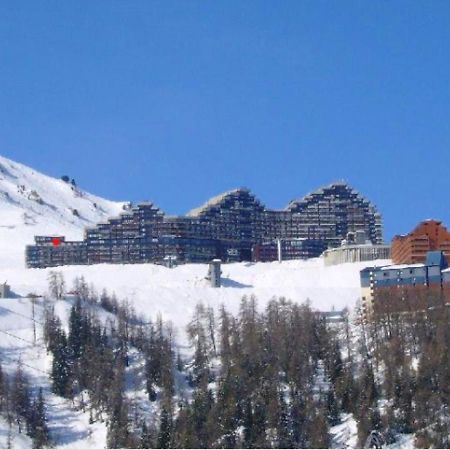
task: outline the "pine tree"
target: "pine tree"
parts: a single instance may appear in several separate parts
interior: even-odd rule
[[[277,430],[277,448],[293,448],[292,435],[290,429],[289,415],[288,412],[286,402],[284,398],[283,392],[279,392],[279,416]]]
[[[183,371],[184,367],[183,361],[181,357],[179,350],[177,353],[176,366],[178,371],[181,372]]]
[[[68,346],[74,359],[78,359],[83,352],[83,343],[84,331],[83,327],[84,323],[83,318],[83,313],[80,300],[76,300],[78,301],[72,306],[70,315],[69,320],[69,327]]]
[[[50,443],[50,436],[48,427],[47,422],[46,409],[43,398],[42,387],[39,390],[38,398],[34,401],[33,408],[33,419],[32,428],[33,448],[41,448],[48,447]]]
[[[253,415],[253,430],[252,428],[253,436],[253,441],[256,447],[261,448],[266,448],[267,446],[266,436],[267,420],[266,407],[264,399],[261,395],[258,395],[255,400]]]
[[[49,292],[51,297],[57,300],[59,300],[63,298],[65,291],[65,282],[62,272],[50,271],[48,276],[49,288]]]
[[[193,386],[198,386],[199,384],[207,382],[209,378],[209,368],[208,366],[209,352],[207,336],[207,332],[203,323],[203,319],[205,315],[205,307],[201,304],[197,304],[193,319],[186,329],[189,337],[191,347],[194,349],[194,358],[192,366],[193,378]]]
[[[52,380],[52,391],[57,395],[65,397],[69,395],[69,387],[71,375],[70,362],[67,345],[67,340],[64,332],[60,329],[58,341],[57,341],[54,346],[51,376]]]
[[[307,448],[306,430],[305,423],[306,423],[305,408],[305,401],[299,394],[291,393],[291,401],[292,405],[291,410],[291,418],[290,422],[292,423],[292,440],[295,448]]]
[[[243,421],[244,433],[243,440],[244,438],[243,445],[244,448],[252,448],[253,430],[253,414],[251,400],[247,398],[245,403]]]
[[[144,420],[142,423],[140,441],[140,448],[143,449],[148,449],[153,448],[153,446],[152,437],[149,429]]]
[[[22,432],[24,422],[27,423],[29,418],[30,410],[30,395],[29,384],[22,367],[21,361],[19,361],[13,380],[12,387],[11,397],[12,409],[15,415],[16,421],[19,427],[19,432]]]
[[[324,411],[319,411],[312,417],[309,433],[310,448],[316,448],[320,449],[325,448],[329,448],[330,441],[328,424],[325,418]]]
[[[171,412],[167,405],[163,405],[161,412],[160,419],[159,431],[157,441],[157,448],[170,448],[171,444],[172,434],[172,417]]]
[[[180,404],[180,409],[176,418],[174,427],[173,436],[171,447],[176,448],[196,448],[195,437],[193,436],[192,425],[190,419],[190,406],[185,404]]]
[[[336,426],[339,422],[339,408],[338,403],[336,397],[334,393],[334,386],[331,386],[331,387],[327,393],[327,398],[326,396],[327,404],[327,415],[328,421],[331,426]]]
[[[122,392],[115,392],[111,407],[112,409],[110,416],[109,425],[107,431],[107,444],[108,448],[126,448],[129,446],[130,438],[130,434],[128,414],[128,405],[124,399]]]

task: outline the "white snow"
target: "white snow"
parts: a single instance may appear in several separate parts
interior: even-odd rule
[[[43,301],[38,299],[35,306],[36,334],[36,341],[34,341],[32,304],[30,299],[14,299],[0,299],[0,358],[3,370],[12,376],[20,361],[29,380],[34,395],[36,395],[38,387],[42,387],[47,408],[51,437],[59,448],[105,448],[106,428],[105,423],[99,423],[89,424],[89,414],[82,411],[70,401],[57,396],[51,393],[51,384],[48,375],[51,365],[51,356],[47,354],[42,337],[42,327]],[[12,448],[31,448],[32,444],[30,439],[23,434],[18,434],[16,429],[13,435],[13,441]],[[0,421],[0,448],[6,448],[8,425]],[[60,302],[60,307],[56,309],[60,311],[64,302]],[[65,308],[71,307],[66,304]]]
[[[0,282],[8,281],[14,294],[25,295],[31,292],[42,294],[47,290],[47,278],[49,270],[61,270],[69,286],[76,276],[82,275],[99,289],[105,288],[110,292],[114,291],[119,298],[126,298],[133,303],[137,311],[155,317],[158,312],[182,330],[188,321],[197,302],[201,301],[216,307],[223,303],[231,312],[237,312],[242,295],[256,295],[262,308],[273,296],[283,296],[297,302],[310,301],[313,307],[321,310],[340,309],[353,306],[360,295],[359,271],[370,264],[385,265],[390,261],[365,262],[324,267],[322,259],[266,263],[240,263],[223,265],[223,287],[211,288],[205,278],[207,271],[207,264],[189,264],[170,269],[152,264],[126,265],[69,266],[53,269],[25,269],[25,245],[32,243],[34,235],[64,235],[71,239],[81,239],[85,228],[122,212],[123,203],[108,201],[82,191],[61,180],[54,179],[16,162],[0,156]],[[29,198],[32,192],[42,199],[42,204]],[[72,215],[71,208],[77,210],[80,217]]]
[[[304,261],[293,261],[266,263],[236,263],[223,265],[223,287],[213,289],[205,278],[209,267],[205,264],[187,264],[170,269],[155,264],[72,266],[42,269],[0,269],[0,281],[7,280],[15,294],[26,295],[30,293],[45,294],[47,290],[47,277],[51,270],[62,271],[69,289],[74,278],[83,275],[88,283],[93,283],[98,290],[107,289],[110,293],[115,292],[119,299],[128,299],[134,306],[138,312],[155,318],[160,312],[164,319],[172,321],[176,328],[182,331],[192,316],[196,304],[200,301],[217,308],[223,303],[230,312],[237,313],[242,296],[256,295],[260,307],[264,307],[272,298],[282,296],[297,302],[310,301],[313,308],[321,310],[340,310],[346,307],[353,308],[360,295],[359,271],[368,263],[351,263],[325,267],[321,258]]]
[[[0,448],[7,449],[7,448],[22,449],[27,449],[32,448],[32,443],[31,438],[24,434],[18,432],[18,427],[12,423],[11,432],[9,432],[9,427],[8,422],[4,418],[0,417]]]
[[[154,319],[160,312],[164,320],[172,322],[177,333],[176,338],[181,344],[186,344],[185,327],[190,320],[196,305],[200,301],[217,308],[223,303],[230,312],[237,313],[242,296],[256,295],[261,309],[274,297],[283,296],[296,302],[310,301],[313,308],[327,310],[353,307],[360,295],[359,270],[370,265],[387,265],[390,261],[354,263],[325,267],[321,258],[309,260],[266,263],[239,263],[222,265],[223,287],[213,289],[205,278],[209,268],[204,264],[189,264],[170,269],[152,264],[75,266],[44,269],[25,269],[25,245],[33,243],[34,235],[64,235],[69,239],[81,239],[85,228],[123,212],[122,203],[105,200],[82,191],[62,181],[40,174],[34,170],[0,156],[0,282],[7,281],[15,295],[25,296],[29,293],[45,294],[47,290],[47,278],[51,270],[62,271],[69,290],[75,277],[83,276],[100,291],[104,288],[110,293],[115,292],[119,299],[128,299],[138,312]],[[43,346],[40,327],[37,327],[37,342],[34,343],[30,300],[25,298],[0,299],[0,359],[6,371],[12,374],[20,358],[24,364],[24,369],[35,387],[42,386],[49,408],[50,428],[57,447],[76,448],[101,448],[105,446],[106,429],[103,423],[89,424],[89,415],[78,410],[70,402],[51,394],[48,373],[51,361]],[[129,382],[138,386],[137,400],[143,396],[142,383],[143,362],[135,355]],[[32,445],[30,439],[11,430],[15,448],[27,448]],[[69,304],[62,302],[56,305],[56,313],[66,322]],[[6,447],[7,425],[0,421],[0,447]],[[354,425],[349,418],[347,431],[342,432],[354,436]],[[37,305],[36,315],[42,314],[42,306]],[[74,209],[78,210],[79,218],[72,213]]]
[[[193,209],[188,212],[187,215],[193,217],[197,217],[210,208],[219,205],[224,199],[233,194],[246,189],[242,188],[237,188],[220,194],[210,199],[205,203],[199,207]]]
[[[123,203],[109,201],[90,194],[61,180],[49,177],[23,165],[0,156],[0,245],[1,251],[0,268],[25,268],[24,253],[26,244],[34,244],[34,235],[64,235],[70,239],[82,239],[84,227],[94,224],[111,216],[118,215],[122,210]],[[73,210],[78,211],[78,216],[74,215]]]
[[[357,423],[352,414],[341,414],[341,423],[330,428],[331,442],[331,448],[357,448]]]

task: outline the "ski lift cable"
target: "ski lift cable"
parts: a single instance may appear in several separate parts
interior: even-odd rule
[[[0,311],[3,310],[8,311],[8,312],[22,317],[35,322],[36,323],[40,325],[44,325],[43,322],[41,322],[33,318],[20,313],[14,311],[7,308],[3,306],[0,306]]]
[[[26,343],[34,346],[34,343],[23,338],[17,336],[13,334],[8,332],[9,331],[1,330],[0,328],[0,333],[3,333],[9,336],[17,339],[22,341]]]

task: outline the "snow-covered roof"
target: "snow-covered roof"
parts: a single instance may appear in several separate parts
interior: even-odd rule
[[[415,264],[402,264],[385,266],[380,268],[382,270],[400,270],[412,268],[418,268],[425,267],[425,264],[421,263],[417,263]]]
[[[360,198],[362,198],[361,195],[343,180],[339,180],[328,185],[321,187],[315,191],[311,192],[300,198],[295,199],[290,201],[285,209],[289,209],[294,205],[306,201],[310,200],[313,195],[320,195],[324,194],[326,190],[333,188],[338,186],[345,187],[351,192],[355,194]],[[367,201],[369,204],[371,203]]]
[[[369,241],[363,244],[342,244],[341,246],[328,249],[324,251],[328,253],[332,252],[336,252],[348,249],[370,248],[378,249],[381,248],[389,248],[391,244],[373,244],[373,243]]]
[[[249,190],[245,188],[235,188],[237,189],[230,190],[211,198],[205,203],[201,206],[193,209],[187,213],[187,216],[194,217],[198,216],[208,209],[212,207],[216,206],[222,202],[225,198],[233,194],[241,192],[249,192]]]

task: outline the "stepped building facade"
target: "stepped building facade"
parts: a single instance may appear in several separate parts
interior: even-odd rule
[[[162,263],[169,258],[180,263],[194,262],[208,262],[217,258],[225,262],[244,261],[270,261],[278,259],[282,250],[283,259],[309,258],[319,256],[325,249],[339,246],[349,232],[363,231],[372,244],[383,243],[381,216],[372,204],[345,183],[334,183],[298,200],[291,201],[284,210],[267,209],[247,188],[234,189],[209,200],[205,205],[191,211],[185,216],[168,216],[151,203],[141,203],[123,212],[120,216],[86,229],[84,239],[80,241],[68,241],[62,236],[35,236],[35,245],[26,246],[26,262],[28,267],[36,268],[75,264],[120,263]]]
[[[448,259],[450,259],[450,233],[441,221],[430,219],[418,224],[415,229],[408,234],[404,235],[398,235],[393,238],[392,245],[392,259],[395,264],[425,263],[426,256],[429,251],[443,251]]]

